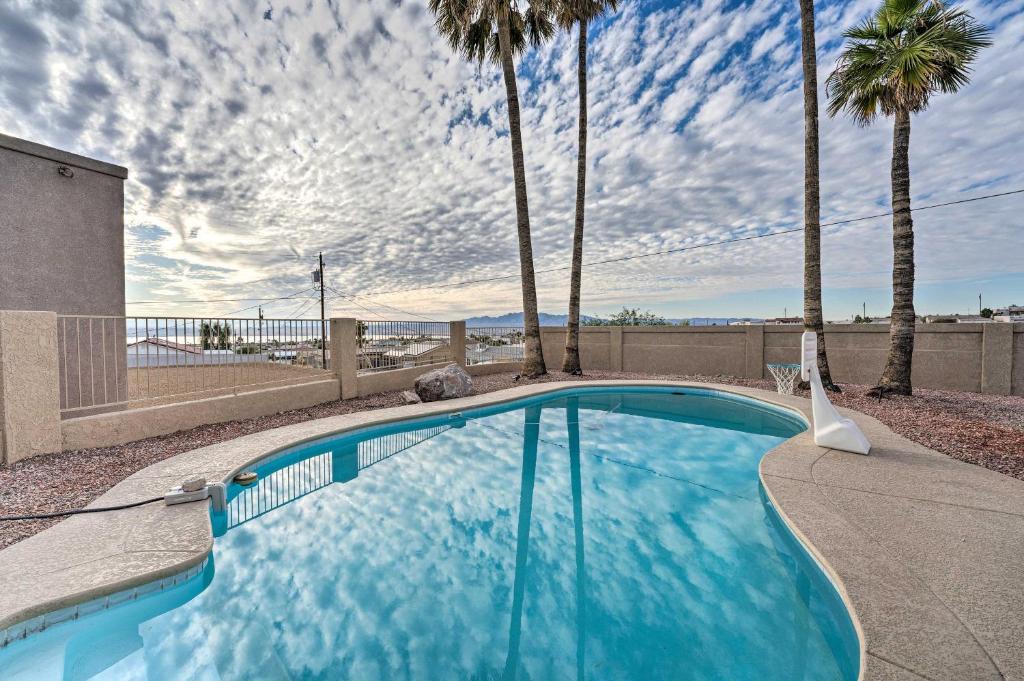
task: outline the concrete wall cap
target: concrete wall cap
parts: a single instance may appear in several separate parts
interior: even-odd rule
[[[87,157],[0,133],[0,148],[6,149],[67,165],[108,175],[122,179],[127,179],[128,173],[127,168],[110,163]]]

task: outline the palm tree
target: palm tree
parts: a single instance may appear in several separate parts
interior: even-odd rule
[[[826,352],[821,294],[819,152],[818,113],[814,0],[800,0],[805,136],[804,142],[805,160],[804,197],[804,330],[816,332],[817,340],[817,360],[820,377],[824,388],[838,392],[839,388],[832,382]]]
[[[582,373],[579,350],[580,303],[583,250],[584,212],[586,182],[588,121],[587,86],[587,33],[589,23],[609,10],[614,11],[617,7],[617,0],[559,0],[556,9],[556,19],[563,28],[570,31],[573,25],[578,25],[578,83],[579,105],[577,177],[575,217],[566,341],[562,370],[567,373],[578,375]]]
[[[879,114],[895,117],[891,171],[893,228],[893,300],[888,358],[876,392],[882,394],[889,392],[908,395],[912,393],[911,373],[915,325],[913,297],[914,277],[914,238],[911,211],[909,153],[911,115],[925,110],[934,94],[955,92],[968,83],[972,65],[981,49],[991,44],[988,29],[979,23],[965,9],[955,8],[940,0],[884,0],[875,14],[860,25],[843,33],[849,42],[840,56],[835,69],[826,82],[830,117],[846,110],[860,125],[870,124]]]
[[[534,269],[518,94],[513,56],[523,52],[528,42],[535,47],[554,34],[554,25],[545,7],[533,3],[526,11],[520,11],[515,0],[430,0],[429,8],[436,17],[435,26],[456,52],[460,52],[468,59],[482,63],[485,58],[501,65],[505,84],[512,156],[522,287],[525,342],[522,376],[536,377],[546,373],[541,341]]]
[[[530,533],[535,482],[540,426],[543,410],[540,405],[525,408],[524,418],[523,459],[521,475],[520,500],[516,541],[516,559],[513,586],[508,648],[504,670],[501,676],[502,680],[515,680],[520,664],[520,649],[522,630],[522,616],[524,608]]]
[[[585,538],[583,524],[583,516],[579,408],[579,399],[571,396],[567,399],[566,416],[570,463],[570,481],[572,497],[575,550],[576,576],[577,634],[577,681],[585,679],[586,626],[587,622],[586,601]]]

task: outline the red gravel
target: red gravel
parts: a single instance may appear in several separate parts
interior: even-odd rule
[[[204,426],[118,446],[66,452],[29,459],[10,466],[0,466],[0,515],[33,514],[84,506],[133,473],[153,463],[190,450],[256,432],[323,417],[401,405],[404,399],[397,392],[323,404],[269,416]],[[831,395],[834,403],[874,416],[900,435],[950,456],[1024,480],[1024,398],[917,389],[912,397],[890,396],[880,401],[866,395],[867,386],[843,385],[843,394]],[[0,549],[23,539],[59,521],[51,520],[0,522]],[[659,376],[655,377],[730,384],[773,390],[775,385],[769,380],[740,379],[722,376]],[[473,378],[476,393],[486,393],[516,385],[513,372]],[[534,381],[655,378],[643,374],[592,372],[581,378],[555,372]]]

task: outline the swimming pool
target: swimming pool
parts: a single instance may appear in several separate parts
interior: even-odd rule
[[[259,463],[260,482],[249,488],[232,487],[227,511],[212,516],[216,539],[212,556],[194,579],[45,631],[0,649],[0,679],[376,679],[381,678],[658,679],[855,679],[859,668],[859,644],[850,618],[833,586],[782,523],[761,490],[756,469],[765,452],[807,427],[797,416],[747,398],[702,389],[576,388],[517,402],[337,435],[280,452]]]

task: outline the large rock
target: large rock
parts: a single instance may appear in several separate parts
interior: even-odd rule
[[[420,376],[415,380],[414,389],[422,402],[429,402],[467,396],[472,394],[472,380],[469,374],[458,364],[453,363],[441,368],[432,370]]]

